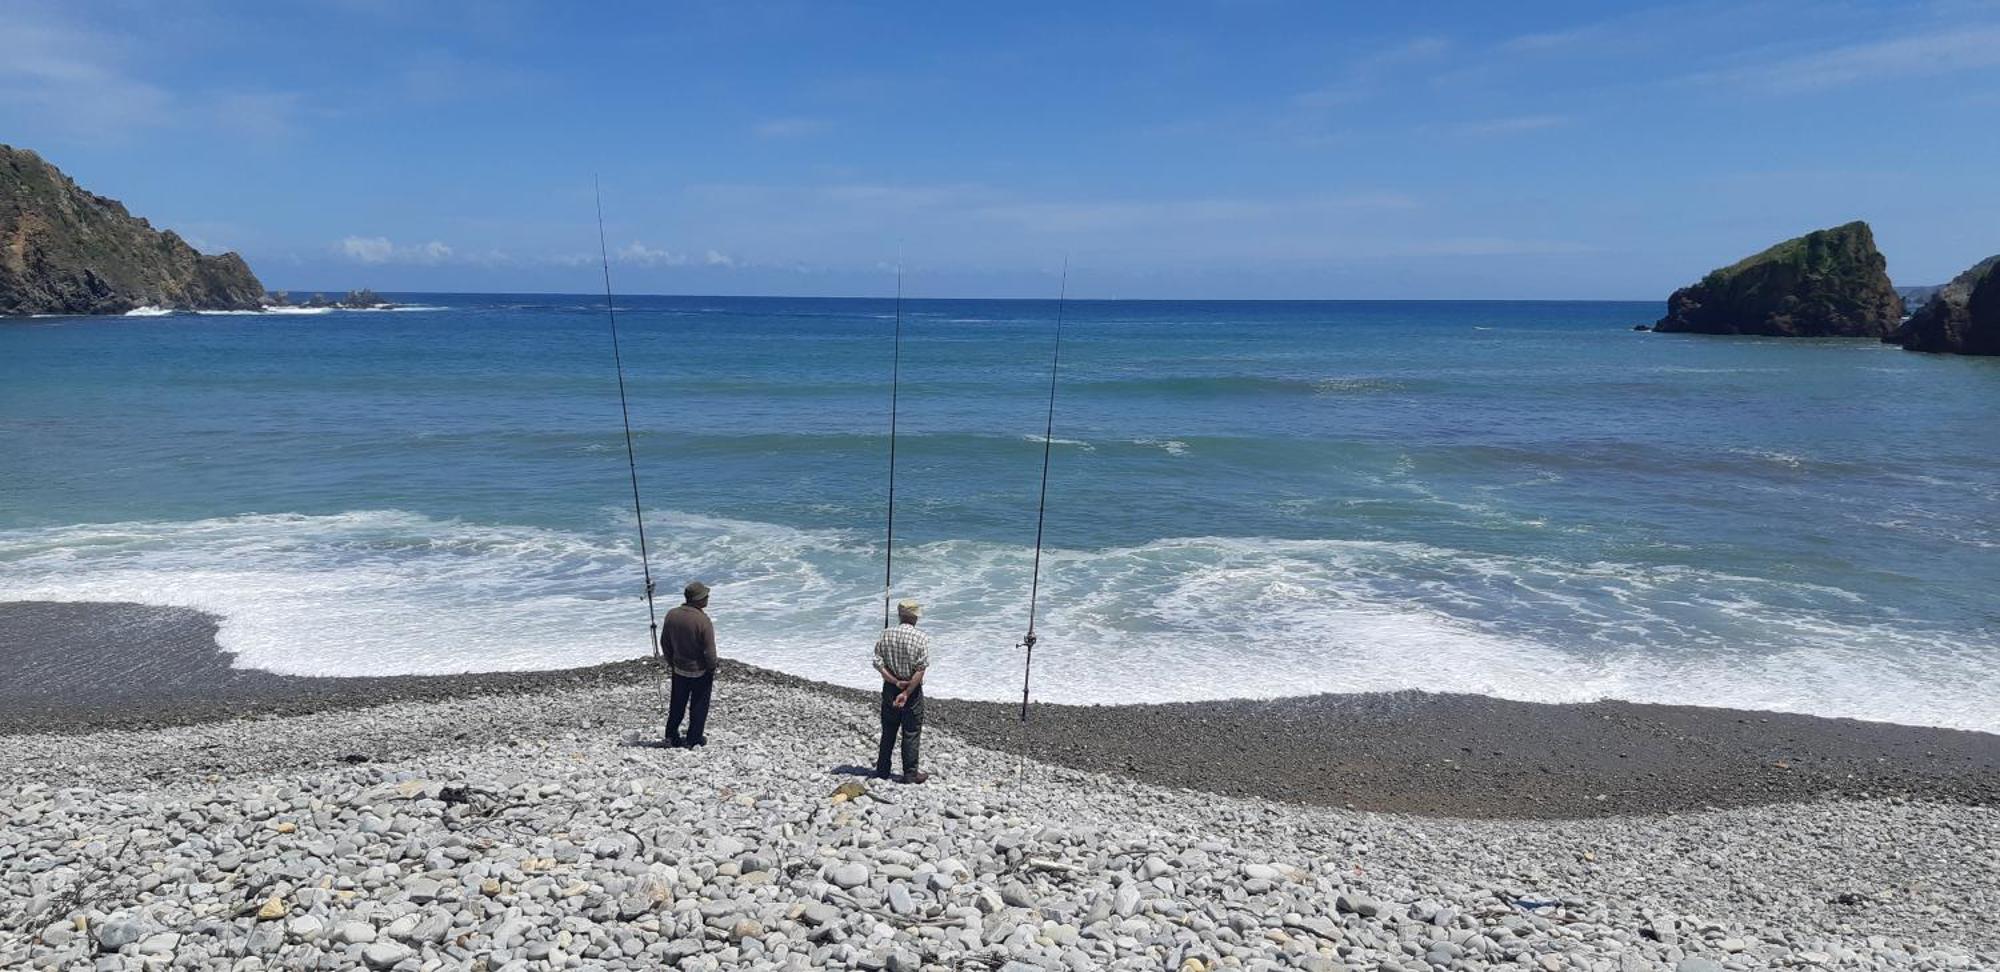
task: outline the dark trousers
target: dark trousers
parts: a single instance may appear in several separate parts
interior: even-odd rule
[[[689,745],[705,745],[705,726],[709,710],[715,673],[710,672],[701,676],[686,676],[676,673],[671,677],[671,698],[665,736],[669,743],[677,745],[683,741],[679,731],[684,713],[688,719],[688,731],[685,742]]]
[[[919,748],[924,712],[924,702],[921,688],[913,691],[903,707],[895,706],[895,699],[902,691],[892,684],[884,682],[881,697],[881,738],[876,765],[877,775],[888,775],[899,730],[902,737],[902,769],[905,774],[916,774],[919,766]]]

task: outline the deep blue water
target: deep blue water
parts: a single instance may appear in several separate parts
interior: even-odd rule
[[[1589,302],[1070,302],[1055,436],[1037,694],[1052,701],[1148,700],[1414,687],[1553,700],[1604,697],[1751,706],[2000,730],[2000,361],[1917,355],[1867,342],[1731,339],[1633,333],[1658,304]],[[558,666],[630,656],[646,646],[619,413],[602,301],[570,296],[404,295],[429,308],[391,312],[38,320],[0,325],[0,597],[111,598],[203,606],[227,617],[222,638],[242,664],[294,672],[360,673]],[[697,575],[711,583],[725,652],[808,675],[862,685],[880,608],[892,303],[849,299],[619,298],[636,444],[662,589]],[[945,693],[1000,698],[1018,689],[1054,302],[925,300],[905,302],[895,592],[928,601],[943,654],[933,681]]]

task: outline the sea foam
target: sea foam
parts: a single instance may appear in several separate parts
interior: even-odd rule
[[[1045,552],[1035,697],[1052,702],[1107,703],[1418,689],[1550,702],[1618,699],[1741,707],[2000,731],[2000,660],[1970,637],[1887,616],[1846,591],[1691,569],[1490,555],[1401,542],[1183,537],[1106,550]],[[388,674],[566,667],[635,656],[648,650],[637,557],[612,513],[599,533],[463,522],[394,511],[361,511],[328,516],[266,515],[0,531],[0,599],[125,600],[199,608],[223,617],[219,639],[240,665],[296,674]],[[666,591],[695,576],[710,582],[724,654],[794,673],[863,688],[871,681],[867,654],[880,614],[880,547],[871,536],[662,512],[652,514],[655,574]],[[994,700],[1018,696],[1031,547],[958,540],[898,547],[896,593],[926,601],[939,656],[932,682],[941,694]]]

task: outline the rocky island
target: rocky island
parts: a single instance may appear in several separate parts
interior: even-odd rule
[[[87,191],[32,151],[0,144],[0,317],[45,314],[120,314],[142,307],[200,310],[258,310],[264,305],[265,289],[238,254],[204,255],[172,231],[156,230],[147,220],[131,215],[121,202]]]
[[[322,293],[317,293],[303,303],[294,305],[288,293],[282,291],[271,294],[267,306],[276,308],[297,307],[308,309],[328,309],[373,310],[394,309],[400,306],[382,297],[371,289],[350,290],[343,298],[330,299]]]
[[[1943,287],[1896,331],[1884,340],[1917,351],[1988,355],[2000,354],[2000,254],[1982,261],[1960,274]]]
[[[1667,315],[1653,327],[1659,332],[1814,337],[1886,337],[1896,330],[1904,314],[1904,302],[1887,275],[1885,261],[1866,222],[1858,221],[1816,231],[1778,244],[1734,264],[1712,271],[1696,284],[1676,290],[1669,299]]]

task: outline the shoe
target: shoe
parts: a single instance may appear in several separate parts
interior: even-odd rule
[[[900,777],[900,782],[908,784],[921,784],[927,782],[930,774],[922,772],[915,772],[913,773],[907,773]]]
[[[880,780],[890,780],[896,778],[886,769],[881,769],[877,768],[871,775],[872,778]]]
[[[704,735],[703,737],[690,739],[686,744],[690,747],[705,747],[707,744],[707,740]]]
[[[685,744],[678,736],[666,736],[663,742],[664,748],[683,748]]]

